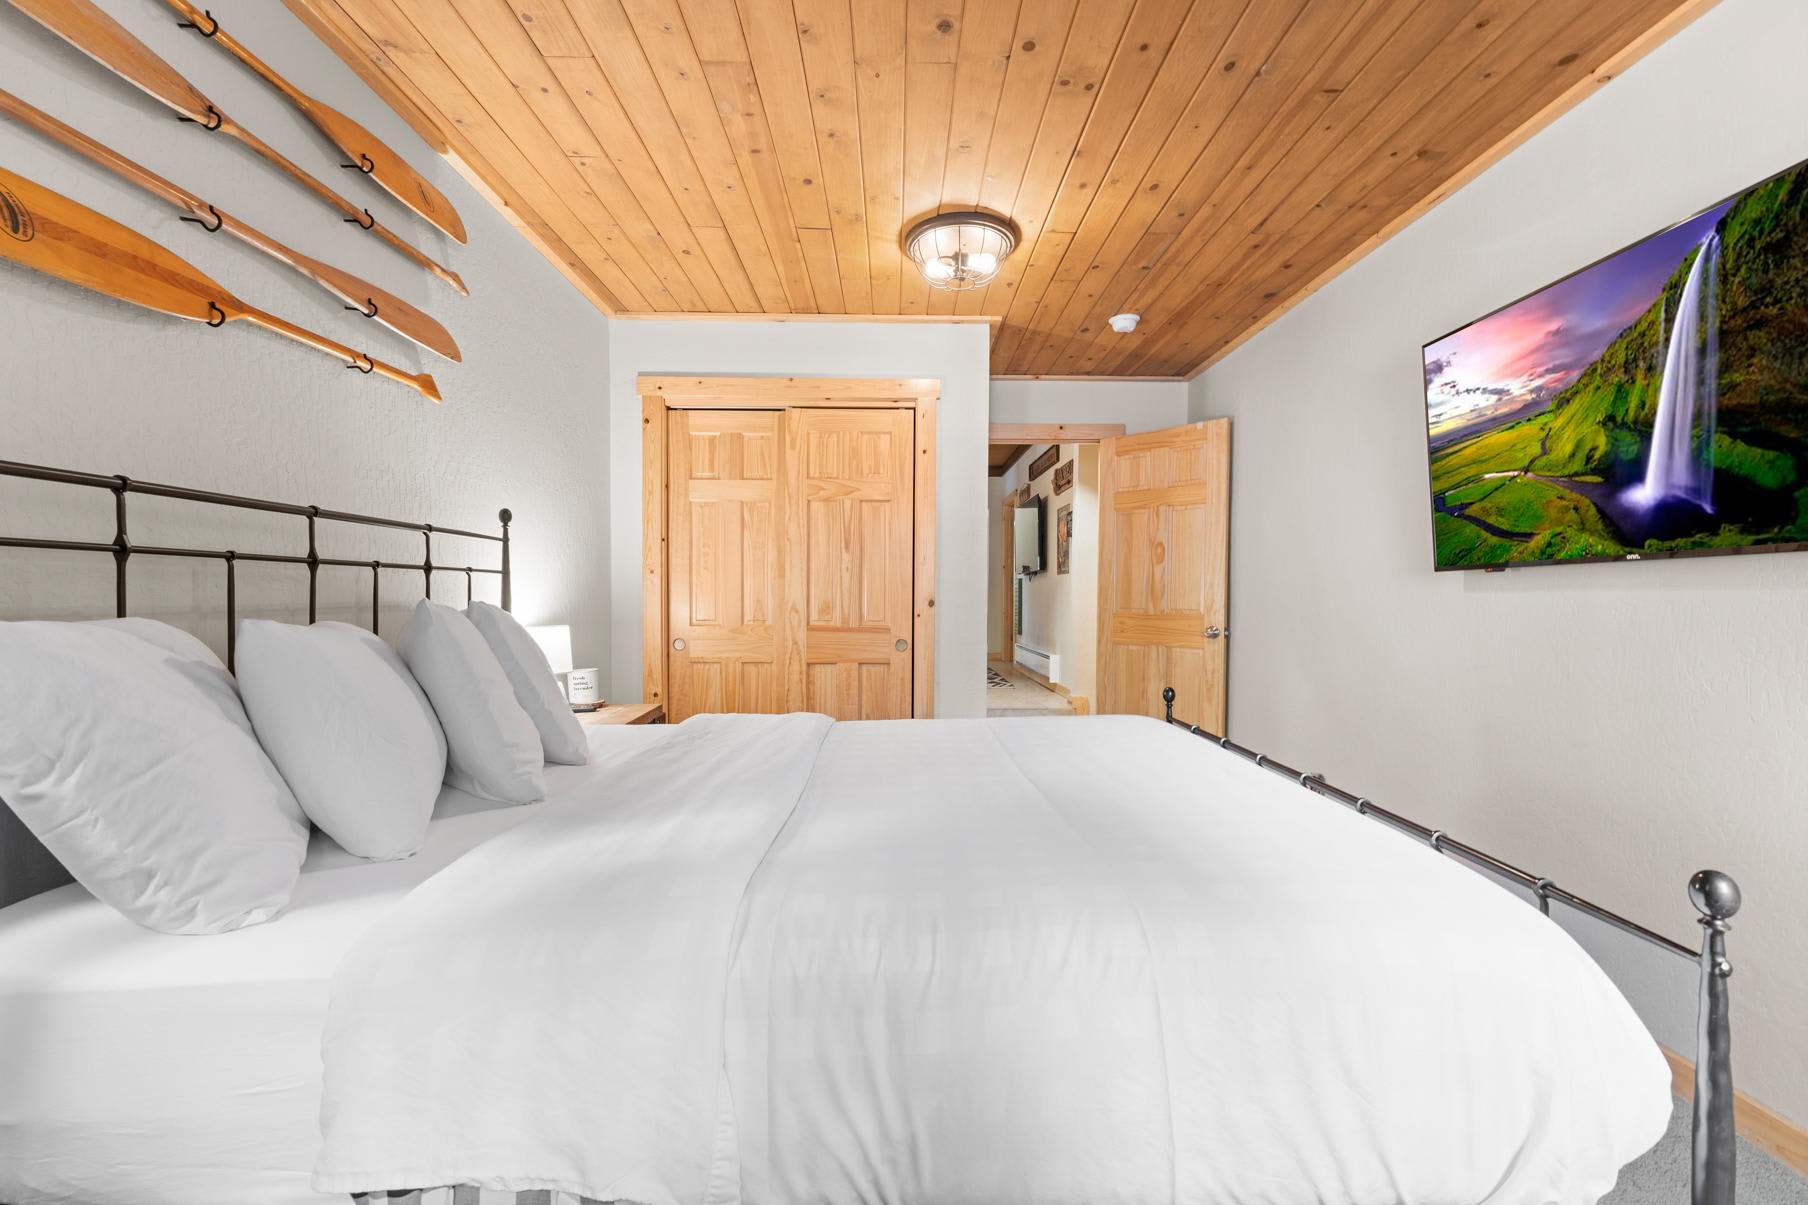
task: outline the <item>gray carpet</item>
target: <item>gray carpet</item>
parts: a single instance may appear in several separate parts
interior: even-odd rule
[[[1625,1168],[1613,1190],[1602,1200],[1601,1205],[1688,1205],[1690,1197],[1690,1104],[1678,1099],[1667,1133],[1652,1150]],[[1737,1199],[1740,1205],[1808,1205],[1808,1179],[1741,1139],[1737,1157]]]

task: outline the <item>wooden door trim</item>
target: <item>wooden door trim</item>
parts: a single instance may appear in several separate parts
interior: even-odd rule
[[[1124,424],[1058,424],[991,424],[988,433],[988,444],[1026,444],[1093,443],[1106,438],[1123,437],[1127,432]]]
[[[674,409],[755,409],[905,407],[915,410],[913,529],[912,716],[930,719],[934,713],[934,687],[936,552],[937,412],[942,382],[928,378],[856,378],[661,376],[643,375],[637,378],[643,413],[643,531],[642,606],[643,702],[664,704],[667,700],[668,594],[668,506],[667,413]]]
[[[644,397],[651,395],[666,399],[667,404],[732,408],[737,402],[765,408],[786,408],[811,405],[836,406],[893,399],[938,399],[942,390],[940,379],[908,378],[713,376],[667,376],[642,374],[638,379],[637,391]]]

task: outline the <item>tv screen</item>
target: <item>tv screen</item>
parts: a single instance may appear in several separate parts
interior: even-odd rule
[[[1423,358],[1436,569],[1442,570],[1808,548],[1808,167],[1805,162],[1423,347]]]

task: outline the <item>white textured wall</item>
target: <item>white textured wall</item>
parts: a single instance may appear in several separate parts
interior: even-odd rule
[[[226,112],[464,276],[472,295],[464,299],[339,216],[239,144],[178,122],[174,115],[13,10],[0,4],[0,85],[304,252],[371,280],[434,314],[462,344],[464,364],[449,364],[341,307],[340,303],[244,245],[178,221],[174,210],[5,118],[0,120],[0,165],[111,216],[187,258],[244,300],[439,381],[446,403],[436,407],[404,386],[347,371],[331,359],[238,323],[219,330],[141,311],[0,262],[0,457],[490,531],[502,505],[515,511],[516,610],[527,621],[569,621],[578,660],[602,665],[607,654],[606,426],[601,401],[607,370],[606,321],[276,0],[210,0],[217,18],[283,74],[376,132],[453,200],[471,235],[464,247],[425,226],[373,184],[337,167],[341,154],[263,83],[150,0],[99,0],[104,8],[176,66]],[[111,614],[110,565],[7,554],[0,567],[0,616]],[[215,566],[134,563],[134,609],[165,615],[223,647],[223,584]],[[111,539],[111,500],[83,491],[0,483],[0,531]],[[303,551],[299,522],[269,523],[151,501],[134,504],[135,539],[219,541]],[[304,599],[297,571],[244,569],[246,609],[298,619],[278,603]],[[419,557],[419,540],[333,534],[327,554]],[[361,620],[369,582],[332,576],[326,589],[330,616]],[[386,635],[421,589],[418,576],[385,575]],[[463,600],[462,580],[438,577],[440,594]],[[435,559],[469,559],[448,540]]]
[[[635,382],[641,374],[785,375],[940,378],[943,392],[938,406],[936,652],[935,714],[946,717],[983,715],[988,563],[985,532],[988,327],[972,323],[710,322],[635,320],[611,323],[608,390],[611,425],[612,604],[615,621],[610,697],[637,700],[642,695],[641,606],[642,535],[641,404]]]
[[[1808,156],[1807,7],[1796,0],[1727,0],[1193,383],[1196,416],[1234,417],[1231,729],[1237,741],[1306,767],[1498,853],[1693,945],[1699,936],[1683,884],[1702,865],[1734,873],[1748,900],[1730,935],[1737,1085],[1802,1124],[1808,1113],[1808,554],[1520,569],[1497,575],[1432,573],[1420,344]],[[1635,942],[1572,926],[1605,961],[1666,1044],[1693,1052],[1694,973]]]

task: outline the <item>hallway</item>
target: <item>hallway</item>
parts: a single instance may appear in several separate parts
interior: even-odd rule
[[[998,659],[990,659],[987,665],[986,717],[1065,716],[1075,714],[1067,697],[1051,689],[1035,676],[1016,664]]]

